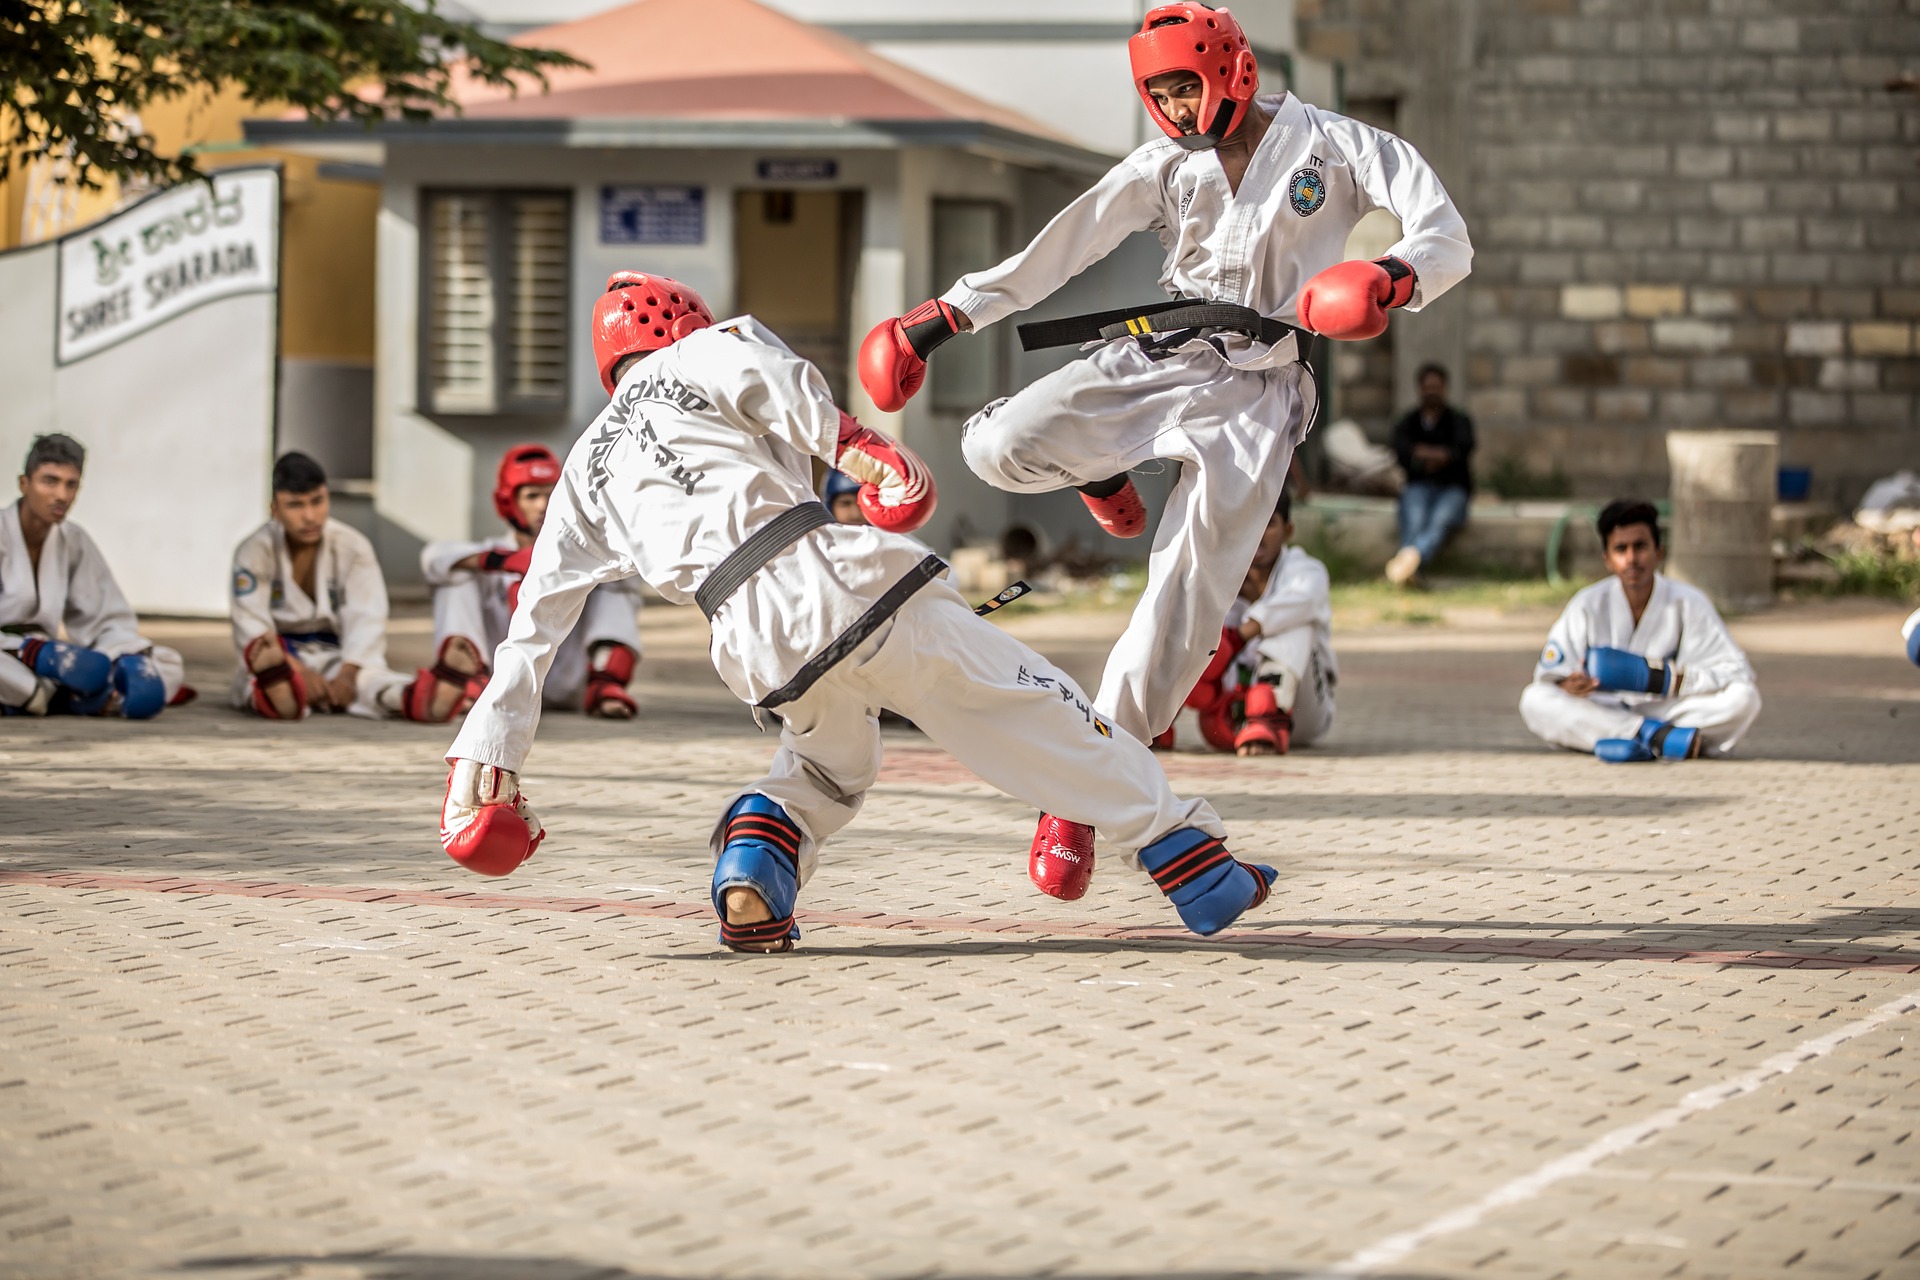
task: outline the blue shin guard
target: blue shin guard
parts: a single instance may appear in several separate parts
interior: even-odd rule
[[[1688,759],[1693,753],[1699,730],[1691,727],[1678,727],[1651,719],[1644,719],[1633,739],[1603,739],[1596,744],[1595,754],[1598,759],[1610,763],[1627,763],[1648,762],[1660,759],[1678,761]]]
[[[111,682],[113,691],[119,694],[121,715],[129,719],[148,719],[158,715],[165,707],[167,699],[164,682],[156,665],[150,655],[125,655],[113,661]]]
[[[780,805],[757,792],[740,798],[727,813],[723,849],[716,863],[712,881],[712,903],[721,920],[720,940],[729,950],[768,950],[766,943],[784,943],[773,950],[788,950],[800,934],[793,915],[799,885],[798,858],[803,836]],[[758,894],[773,914],[770,920],[736,926],[726,920],[725,891],[732,887],[746,887]]]
[[[1240,863],[1227,850],[1223,840],[1193,828],[1182,828],[1139,850],[1140,862],[1172,902],[1186,927],[1197,935],[1210,936],[1232,925],[1243,913],[1264,902],[1278,872],[1270,866]]]

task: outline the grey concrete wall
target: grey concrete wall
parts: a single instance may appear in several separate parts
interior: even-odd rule
[[[1396,399],[1405,399],[1411,363],[1455,354],[1457,391],[1481,428],[1481,468],[1511,454],[1541,473],[1560,463],[1583,495],[1666,490],[1665,430],[1716,426],[1779,429],[1783,464],[1812,467],[1815,498],[1851,504],[1875,475],[1920,463],[1920,95],[1888,91],[1888,81],[1920,68],[1920,5],[1906,0],[1299,0],[1297,15],[1303,51],[1345,61],[1348,96],[1397,99],[1400,132],[1433,159],[1469,221],[1477,251],[1474,277],[1431,315],[1398,320]]]

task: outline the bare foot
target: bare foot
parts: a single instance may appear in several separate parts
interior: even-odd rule
[[[613,696],[599,698],[587,713],[591,716],[614,720],[628,720],[635,717],[637,709],[633,703]]]
[[[1272,745],[1264,742],[1250,742],[1236,747],[1236,755],[1243,758],[1278,755],[1278,753]]]
[[[774,917],[765,901],[752,888],[735,885],[724,890],[723,900],[727,923],[736,926],[756,924],[770,920]],[[792,949],[792,939],[783,937],[761,943],[738,944],[733,949],[758,953],[776,953]]]

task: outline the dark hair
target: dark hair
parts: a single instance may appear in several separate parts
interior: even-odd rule
[[[1446,367],[1436,362],[1430,361],[1420,366],[1416,375],[1416,384],[1422,382],[1430,375],[1437,375],[1442,381],[1450,384],[1450,377]]]
[[[80,471],[84,471],[86,451],[75,439],[62,433],[50,433],[38,436],[34,439],[26,456],[22,474],[30,477],[38,467],[46,465],[69,465]]]
[[[1618,529],[1637,524],[1648,525],[1654,545],[1658,547],[1662,546],[1659,513],[1654,504],[1638,499],[1620,499],[1609,503],[1600,513],[1597,520],[1597,529],[1604,548],[1610,540],[1611,534]]]
[[[1291,515],[1292,497],[1290,487],[1284,485],[1275,507],[1274,515],[1284,521],[1291,522]]]
[[[281,456],[274,464],[272,475],[272,492],[303,495],[326,486],[327,480],[324,470],[313,458],[301,452],[290,452]]]

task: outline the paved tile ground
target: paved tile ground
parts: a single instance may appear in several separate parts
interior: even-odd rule
[[[894,733],[884,779],[805,895],[805,949],[764,961],[724,955],[705,907],[706,833],[718,801],[772,750],[705,669],[698,616],[651,609],[638,726],[549,718],[528,781],[554,835],[524,874],[489,882],[459,872],[435,844],[445,729],[336,720],[273,727],[224,710],[223,628],[169,624],[207,698],[154,724],[0,721],[0,1274],[11,1277],[387,1277],[1268,1276],[1920,1276],[1920,1090],[1915,798],[1920,789],[1920,678],[1897,656],[1894,609],[1840,603],[1780,611],[1742,624],[1769,706],[1738,761],[1618,770],[1535,747],[1513,709],[1545,623],[1532,618],[1342,636],[1340,721],[1328,745],[1275,762],[1174,755],[1176,783],[1215,798],[1241,851],[1284,868],[1271,904],[1219,941],[1186,938],[1146,881],[1110,868],[1078,905],[1035,896],[1022,874],[1031,818],[911,732]],[[1118,616],[1044,614],[1009,623],[1090,682]],[[398,658],[425,656],[424,621],[399,623]]]

